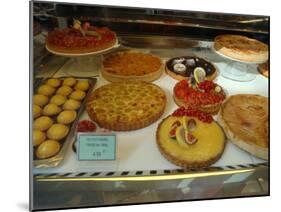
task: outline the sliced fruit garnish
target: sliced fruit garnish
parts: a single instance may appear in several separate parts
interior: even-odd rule
[[[181,126],[177,128],[176,131],[176,140],[181,147],[185,148],[189,148],[189,146],[186,141],[185,138],[185,132],[186,132],[183,126]]]
[[[186,66],[184,64],[178,63],[173,66],[173,67],[176,72],[181,73],[186,71]]]
[[[183,116],[182,119],[183,126],[186,131],[188,131],[188,118],[185,116]]]
[[[198,84],[204,81],[206,77],[206,70],[205,72],[204,68],[200,67],[196,67],[193,72],[194,76],[195,79]]]
[[[196,121],[193,119],[189,119],[187,123],[188,130],[189,132],[193,132],[196,128]]]
[[[177,128],[181,125],[180,121],[175,121],[172,125],[170,130],[169,133],[169,137],[172,138],[176,138],[176,132]]]
[[[220,91],[221,93],[221,89],[222,90],[220,86],[216,86],[215,88],[215,92],[219,93]]]
[[[191,145],[196,143],[197,142],[197,138],[190,132],[185,131],[185,140],[187,144]]]

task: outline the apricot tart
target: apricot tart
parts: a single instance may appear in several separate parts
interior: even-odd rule
[[[190,56],[182,56],[184,57],[179,57],[173,58],[167,61],[165,66],[165,70],[168,75],[177,80],[189,79],[194,73],[195,68],[199,67],[204,69],[206,73],[206,79],[209,80],[213,80],[217,75],[217,71],[214,65],[211,63],[202,58]]]
[[[149,82],[155,80],[159,78],[162,72],[162,63],[160,58],[154,55],[140,52],[136,51],[119,51],[121,52],[111,53],[104,57],[103,63],[103,67],[101,72],[104,78],[109,81],[114,82],[126,80],[140,80]]]
[[[163,120],[159,125],[156,134],[158,148],[163,156],[168,160],[178,166],[185,168],[200,168],[207,167],[216,162],[221,156],[224,150],[225,144],[225,138],[224,133],[220,126],[213,120],[212,116],[206,113],[188,108],[181,107],[174,112],[174,113]]]
[[[109,48],[115,45],[117,41],[117,38],[115,33],[109,29],[105,27],[99,27],[91,26],[89,22],[85,22],[82,26],[81,23],[76,21],[72,28],[58,29],[51,31],[48,35],[46,39],[46,45],[47,49],[60,53],[68,53],[72,54],[87,53],[95,52]]]
[[[180,106],[188,107],[192,108],[208,113],[212,114],[216,114],[219,111],[221,104],[224,100],[226,96],[221,86],[211,81],[206,80],[197,84],[194,84],[190,81],[186,80],[182,80],[175,85],[174,89],[174,93],[173,95],[175,103]]]
[[[214,45],[215,50],[224,55],[232,58],[238,60],[245,62],[261,63],[265,62],[268,58],[268,46],[265,44],[255,39],[252,39],[245,36],[237,35],[220,35],[216,37],[215,36]]]
[[[264,159],[268,159],[268,118],[268,98],[262,96],[249,94],[240,94],[238,95],[234,95],[228,98],[222,106],[219,115],[219,122],[223,128],[226,135],[234,144],[246,151],[260,158]]]
[[[86,107],[89,117],[101,127],[112,130],[119,131],[128,131],[146,127],[155,121],[163,114],[166,103],[166,97],[161,88],[153,84],[141,81],[124,81],[122,82],[116,82],[102,86],[94,91],[89,98]]]

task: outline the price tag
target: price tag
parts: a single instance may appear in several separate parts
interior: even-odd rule
[[[115,134],[106,134],[84,133],[79,133],[78,136],[78,160],[83,161],[94,161],[111,160],[115,160],[116,158],[116,138]]]

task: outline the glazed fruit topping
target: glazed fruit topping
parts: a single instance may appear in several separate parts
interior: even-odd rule
[[[180,121],[176,121],[172,124],[169,134],[170,138],[176,138],[176,131],[179,126],[181,126],[181,125]]]
[[[195,117],[199,119],[201,121],[207,123],[212,123],[213,119],[214,118],[210,115],[204,112],[200,111],[191,108],[187,108],[181,107],[179,108],[173,112],[172,116],[176,116],[179,117],[184,116]]]
[[[93,121],[87,120],[84,120],[80,121],[77,127],[77,131],[80,132],[92,132],[96,131],[96,127],[95,123],[91,122]]]
[[[194,86],[193,83],[186,81],[188,80],[183,80],[176,84],[175,89],[175,93],[176,97],[182,100],[190,105],[198,106],[199,105],[209,105],[218,103],[224,100],[225,98],[225,94],[221,88],[221,87],[214,83],[214,82],[206,80],[197,84],[198,85]]]

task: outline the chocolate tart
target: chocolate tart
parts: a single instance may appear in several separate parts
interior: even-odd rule
[[[212,80],[216,78],[218,72],[215,66],[211,63],[202,58],[190,56],[183,56],[181,57],[177,57],[170,59],[166,62],[165,69],[166,73],[176,80],[181,80],[186,79],[188,80],[191,76],[192,75],[195,68],[199,67],[204,69],[206,73],[206,79],[208,80]]]

